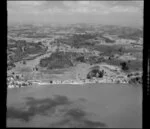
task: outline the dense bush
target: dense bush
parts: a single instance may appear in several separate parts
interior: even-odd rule
[[[120,63],[120,64],[122,68],[122,70],[127,71],[125,70],[129,70],[129,68],[126,62],[124,62]]]
[[[11,62],[7,64],[7,69],[9,70],[17,66],[13,63]]]
[[[142,77],[133,77],[135,78],[131,78],[129,81],[130,84],[142,84]]]
[[[121,46],[118,50],[120,54],[124,52],[125,50],[126,49],[122,47]]]
[[[115,41],[116,40],[112,40],[108,38],[103,36],[104,35],[100,35],[100,39],[101,38],[107,43],[114,43]]]
[[[57,52],[55,53],[51,53],[53,54],[49,57],[47,57],[43,59],[41,59],[39,65],[42,67],[47,67],[49,69],[54,69],[57,68],[55,69],[59,68],[57,69],[61,68],[65,68],[68,67],[73,66],[73,65],[69,57],[70,56],[65,53],[61,52]]]
[[[84,56],[79,56],[81,57],[77,57],[76,60],[76,61],[85,62],[85,60]]]
[[[98,62],[98,57],[96,56],[91,56],[88,58],[88,62],[91,64],[94,64]]]
[[[92,39],[93,39],[97,36],[94,34],[84,33],[86,34],[76,34],[72,36],[67,39],[64,39],[62,43],[70,45],[73,47],[77,48],[91,46],[93,45],[93,42],[87,40]],[[56,40],[56,42],[59,42],[59,40]]]
[[[87,75],[87,79],[92,79],[94,77],[98,78],[102,78],[104,74],[104,73],[103,69],[101,72],[99,69],[94,69],[90,71]]]
[[[10,57],[9,60],[13,61],[11,62],[16,62],[20,61],[24,58],[27,58],[29,54],[36,54],[45,53],[43,52],[47,51],[48,48],[44,48],[40,42],[36,44],[37,43],[33,43],[27,42],[24,40],[19,40],[14,42],[16,43],[14,44],[8,44],[7,51],[8,49],[8,53],[10,51],[14,53],[14,56],[8,56]],[[14,49],[15,48],[17,49]]]
[[[140,38],[138,37],[143,37],[143,32],[139,30],[129,33],[127,33],[119,35],[119,38],[128,39],[134,40],[138,40]]]

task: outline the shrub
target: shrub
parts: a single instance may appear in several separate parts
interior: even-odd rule
[[[129,68],[126,62],[124,62],[120,63],[120,64],[122,68],[122,70],[127,71],[125,70],[129,70]]]
[[[23,62],[24,66],[26,63],[26,61],[24,59]]]

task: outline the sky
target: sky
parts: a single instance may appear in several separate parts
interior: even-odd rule
[[[44,1],[7,1],[7,9],[8,23],[16,22],[25,23],[78,23],[92,23],[103,24],[120,25],[135,26],[139,26],[143,25],[143,1],[92,1],[46,1],[42,0]]]

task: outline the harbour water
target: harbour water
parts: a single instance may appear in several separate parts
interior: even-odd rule
[[[69,85],[63,84],[59,85],[45,85],[39,86],[27,87],[8,89],[7,96],[7,126],[10,127],[92,127],[96,128],[102,127],[102,128],[106,127],[115,128],[142,128],[142,87],[140,86],[135,87],[125,84],[97,84],[75,85]]]

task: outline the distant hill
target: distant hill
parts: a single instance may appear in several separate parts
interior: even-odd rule
[[[143,37],[143,30],[141,29],[129,27],[125,27],[117,26],[108,25],[106,26],[101,26],[99,29],[103,31],[105,32],[103,33],[107,33],[113,35],[118,35],[119,38],[130,39],[131,39],[135,40],[141,38],[139,37]]]

